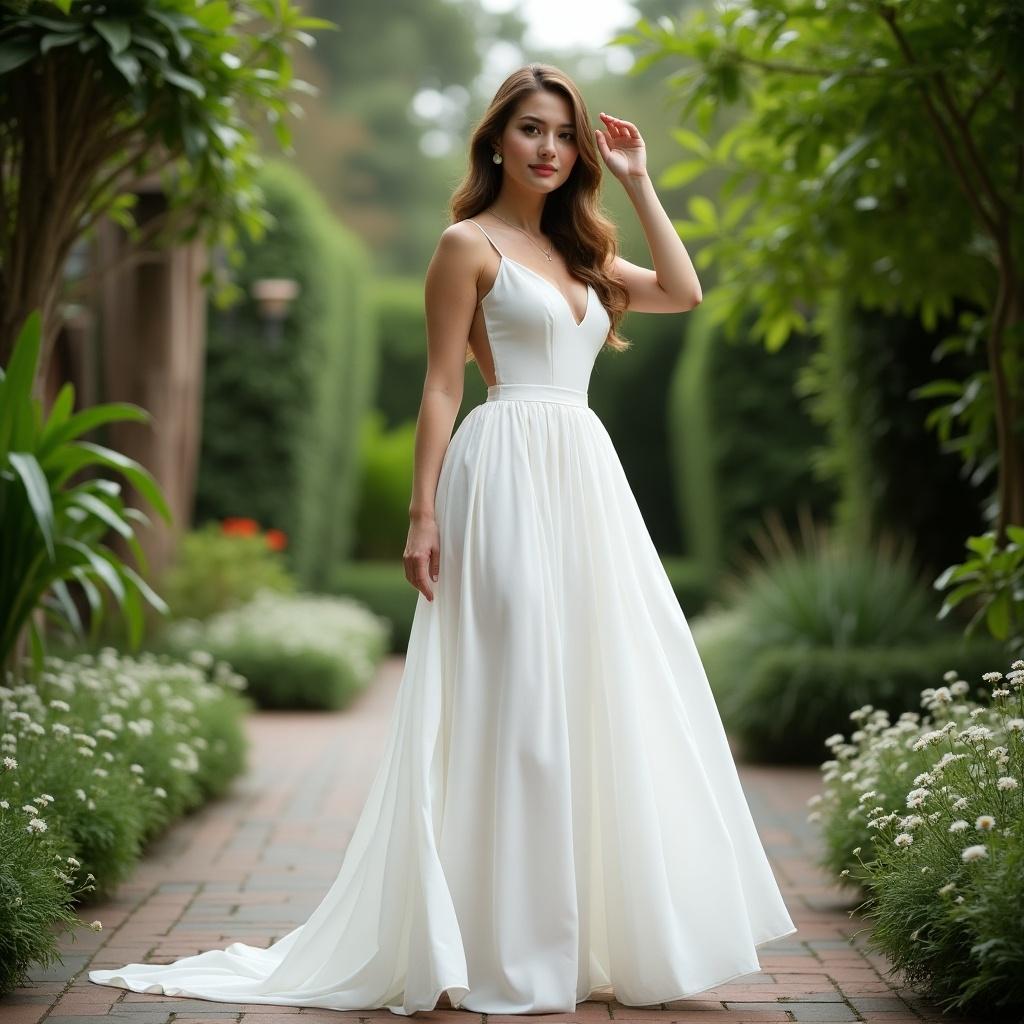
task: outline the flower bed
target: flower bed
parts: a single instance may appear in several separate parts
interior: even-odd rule
[[[971,699],[971,684],[953,672],[946,673],[945,685],[922,690],[921,702],[926,714],[905,710],[894,723],[886,712],[867,704],[849,715],[857,725],[849,739],[838,733],[825,740],[834,756],[822,764],[824,791],[811,799],[810,820],[821,823],[826,846],[824,862],[845,883],[858,886],[865,899],[862,910],[873,923],[870,947],[885,954],[897,970],[949,1010],[996,1013],[1024,1007],[1024,661],[1015,661],[1007,673],[987,672]]]
[[[170,821],[225,790],[244,767],[246,744],[241,722],[251,704],[240,691],[246,683],[226,665],[199,651],[188,661],[174,661],[149,653],[133,659],[106,647],[98,655],[82,654],[71,660],[47,657],[37,681],[0,687],[0,994],[21,984],[30,965],[51,963],[57,956],[52,925],[82,926],[72,910],[75,900],[105,897],[132,871],[147,840],[164,829]]]

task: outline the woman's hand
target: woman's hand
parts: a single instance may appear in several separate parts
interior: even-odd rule
[[[431,577],[436,582],[439,571],[440,539],[438,525],[433,517],[415,518],[411,520],[403,561],[405,574],[408,581],[425,595],[428,600],[433,600],[433,594],[428,581],[428,569]]]
[[[632,176],[641,176],[646,174],[646,149],[645,144],[636,126],[632,123],[601,112],[600,116],[606,126],[606,131],[595,129],[598,148],[610,172],[620,180]]]

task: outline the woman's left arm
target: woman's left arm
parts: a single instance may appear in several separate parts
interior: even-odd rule
[[[630,295],[628,309],[641,312],[685,312],[702,302],[701,286],[691,259],[661,202],[646,169],[645,144],[635,124],[601,112],[607,131],[596,130],[598,148],[610,171],[622,184],[635,208],[650,248],[654,269],[650,270],[616,256],[610,268],[611,273],[622,280]]]

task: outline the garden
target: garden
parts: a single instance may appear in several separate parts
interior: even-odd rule
[[[329,2],[145,0],[126,11],[81,0],[23,0],[0,11],[0,1000],[59,957],[60,934],[104,927],[93,911],[130,879],[153,842],[198,808],[216,805],[249,770],[249,723],[277,711],[347,715],[407,647],[418,596],[403,574],[417,414],[427,362],[422,277],[475,112],[489,85],[479,44],[524,47],[520,28],[481,17],[468,28],[445,0],[395,12],[385,31],[367,11],[336,18]],[[608,428],[696,643],[737,757],[749,765],[814,767],[821,782],[805,813],[820,842],[820,861],[897,975],[946,1009],[988,1020],[1024,1011],[1024,201],[1019,53],[1023,28],[1010,3],[830,4],[828,12],[781,0],[666,15],[649,2],[607,44],[631,56],[628,72],[569,51],[552,58],[581,81],[593,109],[633,109],[649,141],[651,173],[704,282],[704,302],[684,316],[626,315],[627,352],[601,352],[589,387],[590,404]],[[622,196],[606,194],[627,257],[647,266],[650,256]],[[479,369],[468,362],[460,420],[486,396]]]

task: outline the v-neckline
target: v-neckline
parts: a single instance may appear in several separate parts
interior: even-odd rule
[[[522,263],[509,257],[499,251],[499,256],[502,263],[506,261],[522,268],[545,283],[560,296],[572,322],[576,328],[582,327],[588,317],[591,307],[591,296],[592,286],[588,283],[586,284],[587,294],[586,306],[582,319],[577,322],[572,308],[568,300],[560,288],[544,276]]]

